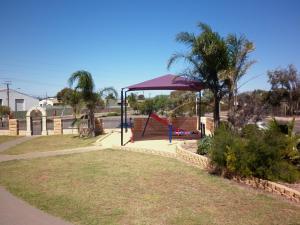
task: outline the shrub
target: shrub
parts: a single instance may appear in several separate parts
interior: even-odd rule
[[[209,155],[213,164],[216,166],[215,171],[220,171],[222,174],[226,169],[227,162],[226,158],[226,154],[229,146],[232,146],[234,139],[235,134],[233,132],[230,128],[230,127],[225,124],[220,124],[219,128],[215,131],[213,138],[211,151],[210,151]]]
[[[203,155],[207,155],[210,152],[212,144],[212,137],[210,136],[205,136],[205,137],[199,140],[198,143],[197,154]]]
[[[222,125],[216,130],[212,140],[212,147],[209,154],[212,162],[215,166],[216,170],[227,176],[236,175],[244,177],[253,176],[264,179],[273,180],[280,180],[290,182],[294,182],[300,179],[300,172],[294,164],[290,157],[298,158],[299,154],[296,147],[295,137],[285,134],[281,127],[274,125],[274,121],[270,123],[269,129],[262,131],[255,125],[246,125],[239,134],[231,130],[229,126]]]

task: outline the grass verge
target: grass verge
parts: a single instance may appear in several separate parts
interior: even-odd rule
[[[74,148],[81,147],[85,147],[91,145],[97,140],[97,139],[101,137],[99,136],[92,138],[80,138],[79,136],[69,135],[53,135],[49,136],[43,136],[32,139],[27,141],[1,152],[1,154],[15,155],[20,154],[31,152],[51,151],[58,150]]]
[[[200,170],[173,159],[139,153],[114,150],[105,150],[96,152],[38,159],[6,162],[0,164],[0,184],[6,187],[9,191],[41,209],[70,221],[75,224],[157,224],[194,225],[198,224],[252,224],[297,224],[300,220],[300,207],[296,205],[251,189],[246,189],[221,178],[212,176]]]
[[[2,143],[14,140],[20,138],[20,136],[10,136],[2,135],[4,136],[0,136],[0,144],[2,144]]]

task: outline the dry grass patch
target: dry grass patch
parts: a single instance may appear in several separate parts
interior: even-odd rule
[[[212,176],[200,170],[173,159],[139,153],[115,150],[105,150],[96,152],[13,162],[7,162],[0,164],[0,184],[16,195],[43,210],[77,224],[153,224],[157,225],[168,224],[186,225],[201,224],[253,224],[297,224],[300,220],[300,207],[296,205],[272,196],[266,195],[251,189],[246,189],[221,178]]]
[[[80,138],[79,136],[71,135],[53,135],[49,136],[45,136],[37,137],[33,139],[27,141],[8,149],[2,152],[1,154],[6,154],[13,155],[26,153],[31,152],[51,151],[58,150],[67,149],[81,147],[85,147],[90,145],[96,141],[96,140],[101,137],[99,136],[92,138]]]
[[[2,135],[4,136],[0,136],[0,144],[2,144],[2,143],[10,141],[15,140],[21,137],[19,136],[10,136]]]

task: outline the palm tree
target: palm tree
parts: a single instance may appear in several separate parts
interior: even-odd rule
[[[222,98],[226,93],[228,81],[228,79],[222,79],[220,76],[221,73],[227,69],[229,65],[228,52],[225,40],[216,32],[212,31],[211,27],[203,23],[199,23],[198,26],[202,32],[198,36],[192,33],[184,32],[178,34],[176,38],[177,41],[186,44],[191,50],[186,54],[179,53],[175,53],[169,60],[168,65],[168,69],[177,59],[183,59],[191,65],[191,67],[189,67],[180,75],[186,77],[190,79],[197,80],[203,83],[213,93],[214,99],[214,122],[215,126],[218,126],[220,121],[220,102]]]
[[[99,100],[99,95],[95,93],[94,92],[94,86],[95,88],[94,82],[92,76],[89,72],[82,70],[81,70],[72,74],[69,79],[69,85],[72,86],[76,81],[77,83],[75,86],[75,91],[79,91],[84,102],[88,110],[88,125],[89,135],[95,136],[95,120],[94,115],[95,109]]]
[[[118,96],[118,94],[115,88],[113,87],[106,87],[102,89],[101,89],[99,93],[101,98],[104,98],[105,99],[106,107],[110,106],[109,105],[109,101],[112,100],[117,100]]]
[[[237,84],[243,75],[244,76],[247,71],[255,62],[254,60],[249,60],[248,58],[250,53],[255,49],[253,43],[246,39],[245,35],[238,36],[234,34],[228,34],[226,41],[228,49],[229,59],[229,68],[225,71],[223,75],[225,79],[228,79],[228,85],[229,93],[228,97],[229,105],[229,121],[234,125],[235,112],[236,110],[235,104],[237,101],[236,96],[237,98],[237,93],[238,89]]]

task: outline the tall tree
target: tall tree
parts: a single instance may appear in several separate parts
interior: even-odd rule
[[[69,85],[72,86],[75,84],[75,91],[79,91],[84,102],[88,110],[88,123],[89,135],[95,136],[95,120],[94,115],[95,109],[99,100],[99,95],[93,91],[95,87],[94,82],[92,76],[89,72],[82,70],[81,70],[72,74],[69,79]]]
[[[138,110],[138,104],[137,95],[133,93],[132,93],[126,98],[128,99],[128,103],[133,110],[136,111]]]
[[[112,100],[117,100],[118,96],[118,94],[115,88],[113,87],[106,87],[102,89],[101,89],[99,93],[101,98],[104,98],[105,99],[105,103],[106,107],[109,107],[109,102]]]
[[[214,99],[214,122],[215,126],[218,126],[220,121],[220,101],[227,92],[228,78],[222,79],[220,76],[222,72],[228,69],[229,65],[228,49],[225,41],[218,33],[213,31],[207,24],[199,23],[198,26],[201,32],[198,36],[192,33],[184,32],[179,33],[176,38],[177,41],[186,44],[190,50],[187,54],[176,53],[169,59],[168,68],[178,59],[183,59],[191,65],[181,74],[181,75],[191,79],[200,81],[213,93]]]
[[[229,105],[229,121],[234,125],[235,114],[236,108],[237,99],[236,98],[238,89],[237,85],[241,77],[245,75],[247,71],[255,62],[254,60],[249,60],[249,54],[255,49],[253,43],[246,39],[245,35],[238,36],[234,34],[229,34],[226,39],[228,49],[229,59],[229,68],[225,71],[223,75],[228,79],[229,83],[228,82],[229,93],[228,97]]]
[[[300,93],[300,75],[294,65],[289,65],[287,68],[283,69],[277,69],[272,71],[268,71],[268,76],[269,80],[268,81],[271,85],[271,91],[270,96],[277,96],[278,102],[285,101],[288,103],[288,114],[293,114],[296,109],[297,111],[299,107]]]

